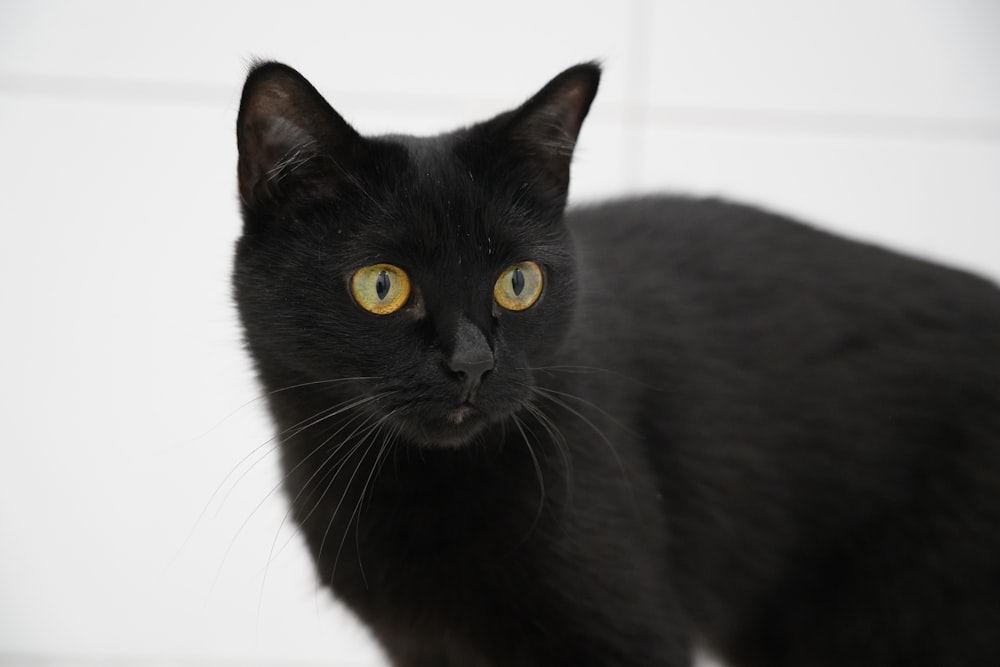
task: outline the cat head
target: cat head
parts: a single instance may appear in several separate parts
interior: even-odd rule
[[[249,72],[237,119],[238,176],[245,230],[237,249],[234,286],[248,345],[268,389],[306,382],[339,398],[348,386],[374,415],[419,444],[455,445],[470,441],[489,424],[502,421],[522,407],[531,394],[532,367],[543,365],[563,343],[574,312],[576,277],[572,243],[562,220],[567,194],[570,162],[577,136],[597,89],[600,72],[595,64],[578,65],[561,73],[521,106],[477,125],[432,137],[397,136],[363,137],[350,126],[298,72],[279,63],[263,63]]]

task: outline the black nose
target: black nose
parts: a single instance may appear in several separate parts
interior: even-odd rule
[[[491,347],[480,329],[463,317],[458,324],[455,336],[455,347],[447,362],[448,368],[461,377],[467,392],[472,392],[478,385],[484,375],[494,368],[494,357]]]
[[[469,357],[455,356],[448,363],[450,369],[464,378],[466,383],[474,385],[478,384],[484,374],[493,369],[494,365],[494,360],[491,353],[487,356]]]

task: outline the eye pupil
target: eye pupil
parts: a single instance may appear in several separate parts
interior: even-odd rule
[[[388,272],[385,270],[381,270],[376,278],[375,287],[376,294],[380,300],[384,300],[390,289],[390,278]]]
[[[494,300],[501,307],[510,311],[523,311],[536,303],[542,294],[543,280],[543,273],[541,267],[535,262],[527,260],[509,266],[500,273],[494,284]]]
[[[520,296],[525,286],[525,281],[523,273],[520,268],[515,268],[511,275],[512,288],[515,295]]]

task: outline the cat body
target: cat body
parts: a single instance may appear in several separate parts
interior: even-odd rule
[[[478,125],[435,137],[361,138],[293,69],[264,63],[248,77],[237,125],[245,232],[238,245],[234,285],[247,340],[280,432],[286,491],[321,578],[365,623],[399,666],[690,665],[694,645],[705,645],[735,666],[981,665],[1000,652],[1000,331],[1000,291],[980,278],[837,237],[754,208],[713,200],[660,196],[564,210],[572,146],[597,88],[598,68],[588,64],[566,70],[521,107]],[[363,267],[376,267],[378,302],[405,281],[410,291],[389,313],[367,311]],[[521,272],[538,271],[540,289],[532,302],[508,303],[504,291],[523,299]]]

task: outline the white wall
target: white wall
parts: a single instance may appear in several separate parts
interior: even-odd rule
[[[301,546],[284,517],[269,429],[240,343],[227,288],[231,246],[239,231],[235,189],[234,116],[248,58],[278,58],[301,69],[360,130],[430,132],[482,118],[518,103],[566,65],[597,57],[606,63],[601,93],[581,137],[572,190],[574,201],[669,188],[743,198],[810,218],[828,227],[1000,276],[1000,4],[994,0],[678,1],[500,2],[484,7],[457,0],[394,3],[34,2],[1,1],[0,6],[0,363],[0,664],[47,664],[49,657],[108,665],[113,657],[155,664],[224,661],[373,665],[380,661],[362,631],[317,589]]]

